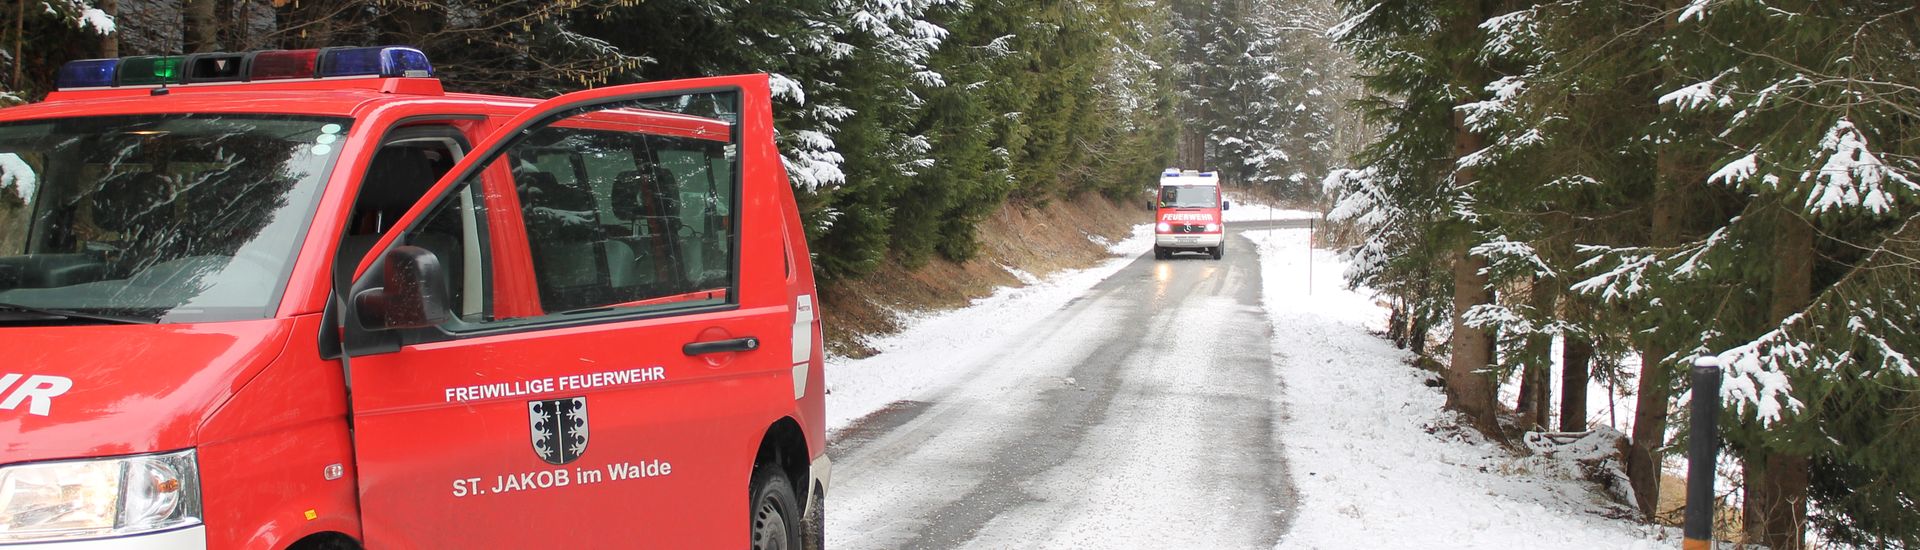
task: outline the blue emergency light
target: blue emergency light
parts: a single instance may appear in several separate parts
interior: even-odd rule
[[[125,58],[80,60],[67,63],[57,72],[56,85],[59,89],[160,86],[214,82],[240,82],[273,80],[380,77],[432,77],[433,69],[426,55],[418,49],[398,46],[378,46],[291,50],[272,50],[235,54],[217,53],[182,56],[144,56]]]
[[[62,89],[73,88],[106,87],[114,85],[119,59],[90,59],[68,62],[60,68],[56,77],[57,86]]]
[[[358,48],[328,48],[320,52],[319,77],[336,77],[378,75],[383,77],[432,76],[432,69],[424,53],[416,49],[404,47],[362,47]]]

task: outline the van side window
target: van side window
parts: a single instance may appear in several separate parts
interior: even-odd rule
[[[341,246],[340,265],[350,270],[393,225],[465,154],[466,143],[457,130],[438,126],[405,128],[394,132],[374,155],[361,186]],[[449,290],[455,316],[473,323],[486,319],[490,312],[490,293],[486,291],[487,275],[484,202],[470,184],[458,190],[432,212],[406,236],[404,243],[422,247],[435,253],[449,276]]]
[[[543,310],[552,313],[611,307],[677,308],[727,303],[736,241],[730,209],[733,205],[735,152],[728,143],[706,139],[553,125],[540,129],[508,151],[530,245],[536,282]]]

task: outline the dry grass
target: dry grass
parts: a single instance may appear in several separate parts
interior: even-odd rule
[[[1149,221],[1150,213],[1141,208],[1130,209],[1097,195],[1091,194],[1068,201],[1052,201],[1041,207],[1007,204],[979,226],[980,254],[967,262],[958,263],[936,258],[918,269],[908,269],[892,261],[867,278],[823,283],[820,292],[827,351],[857,358],[874,353],[864,342],[866,338],[899,331],[895,312],[918,312],[962,307],[1002,286],[1018,286],[1023,283],[1006,268],[1016,269],[1042,277],[1060,270],[1088,267],[1111,256],[1111,252],[1087,239],[1089,234],[1117,240],[1126,236],[1132,225]]]
[[[1657,504],[1654,522],[1658,524],[1676,527],[1683,527],[1686,504],[1686,482],[1685,477],[1663,474],[1660,481],[1660,497]],[[1741,543],[1745,541],[1742,513],[1740,508],[1727,505],[1726,495],[1719,495],[1719,499],[1715,504],[1715,510],[1713,531],[1715,540]]]

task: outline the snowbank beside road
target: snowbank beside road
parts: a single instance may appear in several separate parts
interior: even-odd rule
[[[1302,210],[1276,208],[1260,204],[1243,203],[1236,199],[1228,198],[1230,208],[1222,213],[1223,219],[1228,222],[1241,221],[1287,220],[1300,219],[1321,219],[1322,215],[1317,212]]]
[[[1034,322],[1059,309],[1152,248],[1152,227],[1144,224],[1135,227],[1131,236],[1118,242],[1104,243],[1117,256],[1093,268],[1060,272],[1042,279],[1016,271],[1027,286],[1002,288],[989,297],[976,300],[972,306],[962,309],[912,315],[900,332],[868,342],[879,353],[866,359],[826,358],[826,382],[828,394],[827,429],[833,432],[896,401],[920,399],[926,393],[953,385],[957,379],[974,373],[946,367],[974,363],[966,360],[973,354],[990,353],[1000,348],[992,343],[1002,338],[1029,330]]]
[[[1292,528],[1277,548],[1292,549],[1379,548],[1665,548],[1677,545],[1678,533],[1600,516],[1613,508],[1559,464],[1540,457],[1516,457],[1443,422],[1441,390],[1424,384],[1432,375],[1408,366],[1406,353],[1370,332],[1383,330],[1386,313],[1370,296],[1344,289],[1339,277],[1344,268],[1332,251],[1313,251],[1310,289],[1306,229],[1243,232],[1257,244],[1262,258],[1263,297],[1273,326],[1275,359],[1285,411],[1274,435],[1285,446],[1289,469],[1302,498]]]

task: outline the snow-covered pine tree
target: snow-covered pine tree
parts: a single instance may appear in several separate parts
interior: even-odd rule
[[[1336,21],[1336,13],[1325,3],[1294,1],[1252,2],[1245,0],[1211,0],[1175,3],[1173,26],[1178,41],[1175,71],[1178,75],[1183,125],[1182,168],[1219,170],[1228,185],[1253,185],[1283,199],[1310,200],[1319,193],[1314,181],[1326,173],[1332,165],[1334,120],[1341,107],[1325,87],[1337,80],[1332,67],[1337,54],[1324,32]]]
[[[1803,545],[1810,503],[1822,512],[1818,521],[1844,538],[1895,537],[1903,546],[1920,542],[1913,500],[1920,491],[1920,472],[1909,460],[1890,459],[1920,452],[1920,431],[1912,427],[1916,374],[1906,355],[1920,349],[1919,316],[1903,294],[1910,293],[1915,268],[1884,264],[1901,247],[1902,229],[1920,215],[1920,135],[1911,122],[1920,99],[1920,78],[1910,54],[1920,48],[1920,24],[1911,4],[1888,2],[1777,2],[1761,5],[1694,1],[1681,17],[1688,29],[1721,42],[1688,69],[1698,83],[1674,92],[1673,101],[1728,113],[1720,140],[1731,146],[1711,181],[1751,193],[1754,199],[1742,216],[1727,221],[1729,245],[1765,255],[1767,260],[1725,266],[1746,273],[1753,287],[1769,290],[1763,333],[1732,333],[1706,341],[1712,350],[1743,340],[1719,355],[1729,369],[1728,393],[1750,404],[1730,437],[1747,468],[1746,513],[1749,537],[1781,549]],[[1894,277],[1860,275],[1891,268]],[[1904,500],[1909,506],[1883,507]]]
[[[0,83],[0,107],[22,104],[52,89],[53,72],[73,55],[69,50],[77,45],[98,43],[103,36],[112,36],[117,30],[112,16],[87,0],[43,0],[36,2],[22,1],[5,10],[4,27],[7,40],[0,54],[0,67],[4,67],[7,75],[4,83]]]
[[[1492,19],[1484,26],[1492,35],[1487,54],[1512,64],[1515,73],[1494,84],[1494,97],[1470,110],[1493,144],[1482,157],[1492,179],[1519,185],[1498,187],[1497,195],[1526,198],[1483,210],[1505,240],[1526,242],[1527,247],[1490,241],[1481,248],[1518,251],[1506,287],[1531,278],[1528,293],[1564,293],[1557,308],[1528,307],[1548,300],[1508,300],[1498,315],[1488,316],[1507,335],[1536,334],[1525,347],[1509,345],[1502,358],[1535,372],[1523,378],[1523,400],[1538,419],[1545,397],[1524,382],[1538,380],[1550,359],[1544,352],[1545,336],[1558,335],[1567,339],[1561,429],[1585,430],[1585,406],[1579,398],[1587,382],[1580,351],[1598,348],[1597,365],[1612,364],[1632,350],[1640,359],[1635,378],[1637,407],[1626,465],[1637,506],[1648,516],[1654,514],[1674,376],[1683,366],[1673,351],[1701,330],[1702,305],[1686,298],[1694,288],[1671,285],[1646,285],[1622,293],[1602,295],[1565,288],[1591,274],[1584,250],[1628,247],[1664,249],[1677,245],[1681,236],[1711,230],[1711,224],[1676,216],[1701,175],[1699,143],[1675,137],[1698,135],[1699,123],[1683,113],[1660,112],[1656,91],[1674,74],[1662,52],[1671,51],[1667,29],[1678,11],[1650,5],[1592,1],[1545,2]],[[1603,369],[1597,375],[1623,381],[1627,373]]]
[[[1905,252],[1916,211],[1916,134],[1910,123],[1919,79],[1909,58],[1920,30],[1909,3],[1725,2],[1699,0],[1672,7],[1663,55],[1673,68],[1659,103],[1673,112],[1712,123],[1699,131],[1666,135],[1672,142],[1710,148],[1719,159],[1696,199],[1675,202],[1706,207],[1667,213],[1710,224],[1709,230],[1670,246],[1594,250],[1601,273],[1578,286],[1610,299],[1640,295],[1671,297],[1706,306],[1692,322],[1643,327],[1652,333],[1692,329],[1681,356],[1714,355],[1728,367],[1726,390],[1739,412],[1725,420],[1724,433],[1745,467],[1744,506],[1748,539],[1777,548],[1802,548],[1807,525],[1821,527],[1826,538],[1872,546],[1911,547],[1920,543],[1913,500],[1920,491],[1920,468],[1909,459],[1916,451],[1916,376],[1908,357],[1920,344],[1912,328],[1919,321],[1911,302],[1915,269]]]
[[[1451,312],[1450,358],[1446,379],[1449,406],[1462,412],[1475,427],[1490,435],[1500,435],[1495,399],[1493,335],[1468,313],[1493,303],[1486,257],[1470,252],[1483,225],[1480,204],[1480,191],[1479,167],[1469,156],[1485,148],[1484,137],[1468,127],[1462,106],[1479,101],[1495,75],[1480,54],[1487,36],[1478,26],[1497,13],[1487,2],[1461,0],[1426,2],[1348,0],[1340,3],[1350,16],[1334,30],[1333,36],[1354,55],[1364,73],[1362,79],[1374,95],[1363,104],[1386,131],[1359,159],[1367,168],[1364,179],[1381,189],[1361,192],[1394,203],[1390,213],[1410,216],[1404,220],[1385,220],[1392,238],[1373,236],[1360,249],[1389,261],[1365,266],[1357,283],[1376,278],[1412,281],[1439,276],[1450,280],[1450,291],[1400,297],[1415,310]],[[1385,268],[1369,278],[1364,269]],[[1348,214],[1356,209],[1349,206],[1335,210]]]

